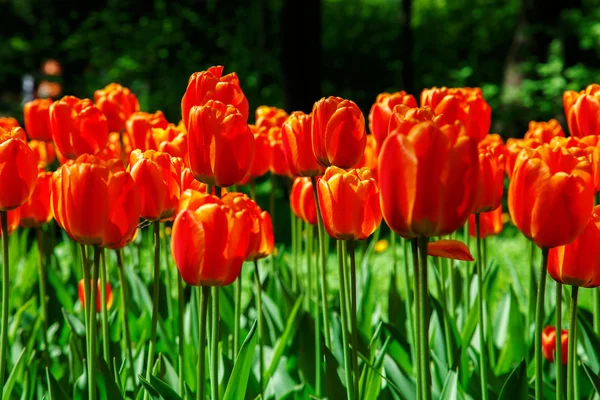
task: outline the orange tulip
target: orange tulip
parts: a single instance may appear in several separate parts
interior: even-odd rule
[[[238,183],[247,175],[253,161],[255,148],[254,137],[244,118],[236,108],[217,101],[210,100],[203,107],[193,106],[189,113],[188,136],[188,147],[190,167],[196,179],[207,184],[225,187]]]
[[[181,174],[181,194],[179,210],[187,207],[183,207],[181,203],[184,201],[184,192],[190,189],[195,192],[206,193],[207,185],[195,179],[191,171],[188,167],[183,167]],[[221,194],[224,195],[228,192],[226,188],[221,188]],[[210,193],[214,195],[216,192],[214,185]]]
[[[264,211],[252,200],[246,195],[242,193],[228,193],[222,197],[223,203],[230,207],[235,212],[239,212],[245,210],[250,219],[249,243],[245,259],[247,261],[251,261],[263,258],[271,254],[274,248],[274,244],[273,227],[271,218],[268,212]]]
[[[372,106],[368,117],[370,133],[373,135],[378,145],[381,146],[388,135],[388,129],[393,110],[396,105],[403,105],[409,108],[417,108],[417,103],[413,95],[407,94],[404,90],[390,94],[391,93],[382,93],[377,96],[376,101]]]
[[[483,139],[489,132],[491,124],[491,108],[484,98],[481,89],[477,88],[434,88],[428,89],[424,89],[421,94],[421,106],[431,107],[436,115],[443,115],[444,124],[451,124],[455,121],[459,121],[465,126],[467,135],[471,136],[478,141]]]
[[[478,188],[478,198],[475,212],[487,212],[495,209],[501,205],[504,188],[505,158],[505,149],[500,136],[496,134],[487,136],[478,144],[479,154],[479,164],[480,170]]]
[[[470,252],[468,246],[461,242],[456,240],[444,239],[440,239],[440,240],[428,242],[427,250],[428,256],[439,257],[462,261],[474,261],[474,259]]]
[[[144,112],[137,112],[132,114],[126,121],[126,131],[129,142],[131,145],[132,149],[139,149],[143,151],[151,149],[156,150],[157,146],[152,136],[153,128],[159,128],[166,129],[168,126],[168,122],[161,111],[157,111],[156,113],[152,114]]]
[[[594,183],[595,190],[596,192],[600,191],[600,135],[588,135],[578,140],[578,145],[583,151],[582,153],[588,156],[591,160],[593,169]]]
[[[103,149],[107,142],[109,132],[106,118],[102,112],[88,99],[81,100],[72,96],[65,96],[60,100],[53,103],[50,107],[50,124],[53,139],[57,148],[61,154],[70,159],[74,159],[83,154],[97,154]]]
[[[505,152],[506,157],[505,164],[505,170],[507,175],[511,180],[513,173],[514,169],[519,153],[525,148],[529,148],[534,149],[540,147],[543,143],[537,139],[529,139],[509,138],[506,143]]]
[[[269,168],[272,173],[278,175],[286,176],[290,174],[289,166],[285,157],[282,141],[282,133],[281,128],[277,127],[273,127],[268,130],[268,135],[270,150],[270,164]]]
[[[133,180],[118,160],[104,161],[97,157],[89,155],[82,155],[77,160],[66,163],[53,173],[52,179],[51,198],[53,216],[58,224],[68,233],[71,238],[80,243],[90,245],[96,245],[113,249],[122,247],[133,239],[139,222],[141,201],[139,192]]]
[[[379,150],[374,136],[371,134],[367,136],[367,145],[365,149],[365,153],[355,168],[359,169],[364,167],[369,168],[374,176],[377,176],[377,167]]]
[[[96,105],[104,114],[107,118],[109,130],[119,132],[125,130],[125,123],[132,114],[139,111],[139,103],[137,97],[132,93],[130,89],[122,86],[116,83],[111,83],[103,89],[95,91],[94,98]]]
[[[33,194],[23,205],[19,207],[20,213],[20,226],[28,228],[36,228],[52,220],[52,212],[50,202],[50,196],[52,172],[47,172],[41,166],[39,169],[37,182]]]
[[[598,249],[600,245],[600,205],[594,207],[590,218],[583,232],[572,242],[566,245],[553,248],[549,251],[547,268],[549,273],[555,281],[559,282],[566,285],[588,287],[588,288],[600,286],[600,253]]]
[[[303,221],[312,225],[317,225],[317,214],[312,183],[309,178],[303,177],[305,178],[295,178],[290,195],[290,205],[293,212],[297,217],[302,219]]]
[[[197,201],[190,203],[190,207],[179,212],[173,224],[171,240],[171,253],[183,279],[187,284],[197,286],[225,286],[234,282],[240,274],[242,265],[246,255],[249,242],[249,234],[251,227],[250,219],[245,210],[235,212],[215,196],[205,194]]]
[[[380,224],[382,217],[379,202],[379,189],[376,181],[368,168],[358,169],[352,169],[348,172],[336,167],[329,167],[323,176],[318,182],[318,192],[319,204],[325,228],[330,236],[339,240],[363,240],[372,234]]]
[[[535,139],[542,143],[549,143],[555,137],[565,137],[564,132],[559,122],[555,119],[552,119],[547,122],[529,121],[528,131],[524,134],[524,139]]]
[[[556,328],[553,326],[548,326],[543,329],[542,335],[542,348],[544,356],[547,360],[551,362],[555,362],[556,346]],[[562,328],[561,333],[561,351],[562,364],[567,364],[568,360],[568,330]]]
[[[475,209],[478,194],[476,184],[479,178],[479,169],[477,143],[473,138],[465,135],[458,135],[452,125],[438,127],[434,122],[426,121],[417,124],[411,128],[407,135],[395,134],[387,138],[380,152],[378,168],[383,217],[393,231],[406,238],[440,236],[450,234],[464,224],[469,216]]]
[[[141,217],[151,221],[164,221],[173,219],[177,210],[181,192],[181,166],[169,154],[151,150],[143,152],[137,148],[130,154],[129,169],[131,176],[139,190],[141,197]]]
[[[29,140],[28,145],[35,155],[37,162],[37,164],[46,167],[54,162],[56,157],[55,153],[54,146],[51,142],[47,142],[35,140]]]
[[[52,141],[52,132],[50,126],[50,118],[49,109],[53,102],[53,99],[35,99],[24,104],[23,109],[25,126],[29,139],[47,142]]]
[[[388,135],[390,136],[397,133],[407,135],[408,133],[413,127],[421,122],[430,121],[435,121],[439,119],[429,107],[416,108],[412,108],[402,105],[398,105],[394,107],[389,123],[389,130]],[[381,142],[380,147],[384,144]]]
[[[312,114],[304,114],[300,110],[292,113],[284,123],[281,130],[283,150],[290,172],[294,176],[316,176],[320,175],[324,172],[324,168],[317,161],[313,152],[311,135],[312,125]]]
[[[11,117],[0,117],[0,128],[4,129],[9,131],[14,128],[20,127],[19,123],[18,122],[15,118]]]
[[[205,71],[195,73],[190,76],[186,90],[181,102],[182,116],[182,120],[185,126],[189,129],[189,118],[192,107],[197,106],[204,106],[208,101],[212,100],[220,102],[226,105],[230,105],[237,109],[242,117],[244,122],[248,121],[249,109],[248,102],[240,86],[239,78],[235,72],[222,76],[224,66],[214,66]]]
[[[152,136],[155,146],[158,150],[169,154],[174,157],[179,157],[185,160],[188,156],[187,147],[187,132],[180,130],[174,124],[170,124],[165,128],[152,128]]]
[[[577,157],[564,147],[545,145],[536,149],[527,148],[519,153],[509,187],[508,200],[509,211],[513,222],[524,235],[534,241],[539,247],[550,248],[571,243],[583,230],[588,222],[592,210],[594,193],[592,173],[592,166],[585,157]]]
[[[18,127],[8,131],[0,128],[0,210],[5,211],[14,209],[25,203],[31,196],[34,190],[36,184],[38,173],[36,155],[27,145],[25,132],[22,128]]]
[[[312,146],[314,155],[320,164],[326,167],[334,165],[346,169],[354,167],[360,160],[364,152],[366,145],[365,121],[362,113],[354,102],[331,96],[327,98],[323,98],[314,104],[312,112]]]
[[[78,296],[81,303],[84,308],[85,306],[85,286],[84,279],[81,279],[78,284]],[[106,282],[106,307],[108,311],[111,307],[113,302],[112,288],[109,282]],[[96,311],[97,313],[101,312],[102,308],[102,299],[100,295],[101,287],[101,282],[97,280],[97,292],[98,294],[96,298]],[[90,286],[93,284],[90,282]]]
[[[486,237],[499,234],[503,230],[502,207],[501,205],[495,209],[488,212],[484,212],[480,213],[480,234],[481,238],[486,238]],[[471,214],[469,218],[469,236],[476,238],[475,214]]]
[[[106,161],[114,159],[118,159],[122,162],[124,166],[127,165],[128,159],[128,155],[131,151],[130,146],[126,145],[125,140],[125,136],[118,132],[112,132],[109,136],[106,147],[102,151],[98,156],[100,158]]]
[[[274,127],[282,128],[281,127],[288,117],[288,115],[286,111],[275,107],[263,106],[257,108],[255,112],[255,125],[259,128],[264,127],[268,129]]]
[[[592,84],[579,93],[572,91],[568,91],[563,94],[563,103],[568,126],[571,136],[578,137],[583,137],[589,135],[600,135],[600,85]]]
[[[245,184],[249,183],[251,179],[257,178],[266,174],[269,170],[272,157],[271,154],[271,148],[269,136],[269,130],[265,127],[259,128],[253,125],[249,125],[254,137],[255,149],[255,155],[248,173],[244,179],[239,184]]]

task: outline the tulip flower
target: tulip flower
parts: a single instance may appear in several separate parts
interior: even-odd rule
[[[290,195],[290,205],[293,212],[298,218],[300,218],[310,225],[317,225],[317,215],[312,184],[311,179],[304,177],[306,178],[295,178]]]
[[[474,261],[474,259],[470,252],[468,246],[461,242],[456,240],[441,239],[433,242],[428,242],[427,251],[427,256],[440,257],[454,260],[465,261]]]
[[[273,174],[285,176],[289,175],[290,171],[284,152],[282,141],[282,133],[281,128],[277,127],[273,127],[268,130],[268,137],[270,149],[269,156],[270,154],[270,162],[269,169]]]
[[[534,149],[540,147],[543,143],[537,139],[531,138],[532,139],[527,139],[509,138],[506,143],[505,152],[506,157],[505,162],[505,170],[507,175],[510,180],[513,173],[517,158],[520,152],[525,148],[529,148]]]
[[[509,187],[508,200],[509,212],[514,223],[523,234],[534,241],[539,247],[550,248],[571,243],[585,228],[592,210],[594,193],[592,167],[586,157],[577,157],[564,147],[546,145],[535,149],[526,148],[519,153]]]
[[[193,203],[193,207],[181,211],[176,217],[172,227],[171,248],[172,256],[184,281],[190,285],[199,286],[225,286],[231,284],[239,276],[243,262],[246,256],[249,242],[250,220],[245,210],[236,212],[226,205],[217,197],[205,194],[200,201]]]
[[[480,170],[478,186],[478,198],[475,213],[487,212],[496,209],[501,205],[504,188],[505,156],[505,148],[499,135],[487,135],[478,145],[479,153],[479,164]]]
[[[249,109],[248,102],[240,86],[239,78],[235,72],[222,76],[224,66],[214,66],[205,71],[195,73],[190,76],[186,90],[181,102],[182,116],[182,120],[185,126],[189,129],[189,118],[192,107],[197,106],[204,106],[207,102],[211,100],[220,102],[226,105],[230,105],[238,110],[244,122],[248,121]]]
[[[165,128],[152,128],[152,137],[154,141],[156,149],[169,154],[173,157],[179,157],[186,160],[188,156],[187,147],[187,132],[181,130],[171,123]]]
[[[136,231],[139,220],[141,202],[138,190],[131,176],[126,172],[118,160],[104,161],[97,157],[89,155],[82,155],[76,160],[63,165],[52,176],[51,200],[53,216],[60,227],[64,229],[72,239],[82,244],[100,246],[114,249],[122,247],[132,239]]]
[[[7,212],[7,226],[8,234],[9,236],[13,234],[19,226],[20,222],[20,208],[16,208],[18,209],[11,210]],[[0,229],[0,237],[2,236],[2,232]]]
[[[408,94],[404,91],[391,93],[382,93],[377,96],[376,101],[372,106],[368,117],[369,125],[369,131],[374,137],[379,147],[381,147],[385,139],[388,135],[388,129],[393,110],[396,105],[403,105],[409,108],[417,108],[417,103],[413,95]]]
[[[365,149],[365,153],[355,168],[358,169],[365,168],[369,168],[374,176],[377,176],[377,172],[378,156],[379,152],[376,141],[373,135],[367,135],[367,145]]]
[[[421,122],[430,121],[434,122],[439,119],[429,107],[416,108],[412,108],[402,105],[398,105],[394,107],[389,123],[389,129],[388,136],[390,136],[397,133],[407,135],[410,130],[416,125]],[[384,144],[381,142],[380,147]]]
[[[543,354],[546,359],[551,362],[555,362],[556,344],[556,328],[553,326],[548,326],[543,329],[542,335],[542,344]],[[568,330],[562,328],[561,335],[561,343],[562,353],[561,351],[562,364],[567,364],[568,352]]]
[[[226,187],[240,182],[247,174],[252,164],[254,156],[254,137],[244,118],[236,108],[217,101],[210,100],[203,106],[193,106],[189,113],[188,136],[188,147],[190,167],[195,177],[200,181],[215,186]]]
[[[9,131],[14,128],[20,127],[19,123],[18,122],[15,118],[11,117],[0,117],[0,128],[4,129]]]
[[[292,113],[284,123],[281,129],[283,150],[286,158],[291,175],[296,176],[306,176],[308,177],[321,175],[325,170],[317,161],[313,152],[311,135],[312,125],[312,115],[297,111]]]
[[[119,132],[125,130],[125,123],[132,114],[139,111],[139,103],[137,97],[132,93],[130,89],[122,86],[116,83],[111,83],[103,89],[94,91],[94,99],[97,107],[103,112],[107,119],[108,127],[111,132]]]
[[[52,173],[44,170],[42,166],[39,169],[37,181],[33,194],[23,205],[19,207],[20,213],[20,226],[28,228],[36,228],[52,220],[52,211],[50,201],[50,196]]]
[[[331,96],[327,98],[323,98],[314,104],[312,112],[312,144],[313,152],[318,162],[325,167],[334,165],[344,169],[352,168],[359,162],[364,152],[366,145],[365,121],[362,113],[354,102]]]
[[[47,142],[35,140],[31,140],[27,143],[32,151],[33,151],[37,161],[37,165],[42,165],[40,166],[46,167],[51,164],[55,161],[56,155],[52,142]]]
[[[180,187],[181,181],[181,167],[169,154],[151,150],[143,152],[137,148],[130,154],[129,167],[130,174],[140,193],[141,199],[141,217],[151,221],[166,221],[174,218],[177,209],[181,191]]]
[[[98,155],[98,157],[106,161],[117,159],[121,161],[124,166],[126,166],[128,162],[128,156],[131,152],[131,147],[126,143],[125,136],[118,132],[112,132],[109,136],[106,147]]]
[[[81,303],[84,308],[85,306],[85,286],[84,279],[81,279],[78,284],[78,296]],[[109,309],[111,308],[113,301],[112,286],[107,281],[106,286],[106,308]],[[102,301],[100,296],[97,296],[96,301],[96,312],[100,313],[102,309]],[[97,283],[98,293],[101,289],[101,284],[99,280]],[[90,286],[94,283],[90,282]]]
[[[255,149],[255,155],[248,173],[244,179],[239,184],[247,184],[253,179],[257,178],[266,174],[269,170],[272,157],[271,154],[271,147],[268,132],[270,131],[265,127],[259,128],[253,125],[249,125],[254,137]]]
[[[167,129],[168,125],[168,121],[166,120],[162,111],[157,111],[156,113],[152,114],[144,112],[137,112],[132,114],[126,121],[126,134],[132,149],[139,149],[143,151],[151,149],[155,150],[158,148],[153,137],[153,128]]]
[[[286,111],[275,107],[263,106],[257,108],[255,112],[255,125],[259,128],[264,127],[268,129],[274,127],[282,128],[281,127],[288,117],[288,115]]]
[[[15,209],[26,202],[31,196],[34,190],[36,184],[38,173],[36,155],[27,145],[25,132],[20,126],[7,131],[0,127],[0,211],[6,211]]]
[[[50,125],[54,142],[61,154],[70,159],[74,159],[83,154],[97,154],[103,149],[107,142],[109,132],[106,118],[102,112],[88,99],[81,99],[71,96],[65,96],[60,100],[53,103],[50,107]]]
[[[23,109],[25,126],[28,137],[32,140],[37,140],[45,142],[52,141],[52,132],[50,126],[50,122],[49,111],[53,101],[52,99],[35,99],[24,104]]]
[[[329,167],[323,176],[318,182],[318,191],[319,205],[327,233],[332,237],[341,240],[364,240],[373,233],[381,223],[381,211],[379,203],[379,189],[376,181],[368,168],[358,169],[352,169],[348,172],[336,167]]]
[[[563,94],[563,103],[568,126],[571,136],[578,137],[584,137],[590,135],[600,135],[600,85],[592,84],[579,93],[568,91]]]
[[[564,132],[559,122],[555,119],[552,119],[547,122],[541,122],[531,121],[529,122],[528,131],[524,134],[524,140],[533,139],[537,140],[542,143],[549,143],[555,137],[565,137]]]
[[[496,235],[502,232],[503,226],[503,222],[502,205],[491,211],[485,212],[480,212],[480,237],[483,239],[489,236]],[[474,238],[476,237],[475,217],[474,213],[470,215],[468,223],[469,235]]]

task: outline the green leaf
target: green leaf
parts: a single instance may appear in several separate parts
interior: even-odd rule
[[[117,384],[114,379],[114,375],[111,373],[109,368],[106,362],[102,357],[98,357],[96,361],[97,373],[97,386],[100,393],[100,398],[107,399],[113,399],[118,400],[123,398],[122,394]]]
[[[152,375],[150,378],[150,382],[154,389],[161,395],[163,399],[168,400],[183,400],[167,383],[160,379]]]
[[[588,358],[588,366],[591,367],[592,371],[600,371],[600,359],[598,353],[598,349],[600,349],[600,339],[595,333],[593,328],[589,322],[580,313],[577,315],[580,325],[584,329],[578,329],[578,332],[583,339],[583,343],[581,343],[585,349],[585,353]]]
[[[25,364],[26,359],[24,356],[26,352],[26,348],[24,348],[21,353],[4,386],[2,400],[10,400],[12,392],[18,376],[22,369]]]
[[[361,389],[363,394],[363,399],[368,400],[374,400],[378,398],[381,391],[382,379],[383,375],[382,374],[384,359],[387,352],[387,348],[390,342],[391,337],[388,336],[378,353],[376,358],[370,371],[367,375],[367,379],[365,387]]]
[[[223,400],[244,400],[255,351],[256,347],[257,336],[255,335],[257,327],[257,322],[255,321],[252,326],[242,345],[233,369],[227,388],[223,397]]]
[[[152,386],[150,382],[149,382],[140,374],[138,374],[138,378],[142,384],[144,388],[152,398],[160,399],[160,395],[158,391]]]
[[[46,374],[48,385],[48,390],[49,400],[56,400],[67,399],[68,397],[60,385],[56,380],[52,374],[50,373],[48,368],[46,368]]]
[[[440,400],[454,400],[458,398],[458,377],[456,371],[452,370],[449,370],[446,376],[443,387],[442,392],[440,396]]]
[[[525,360],[522,360],[516,368],[511,373],[504,384],[500,393],[499,400],[505,400],[526,399],[528,395],[527,368]]]
[[[590,367],[586,364],[582,363],[583,368],[590,382],[596,393],[596,394],[600,395],[600,377],[592,371]]]

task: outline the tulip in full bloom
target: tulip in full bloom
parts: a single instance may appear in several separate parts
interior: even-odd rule
[[[324,168],[317,161],[313,152],[311,135],[312,129],[312,115],[297,111],[292,113],[284,123],[282,127],[282,139],[283,149],[291,175],[296,176],[316,176],[320,175],[324,172]]]
[[[255,112],[255,125],[259,128],[264,127],[268,129],[274,127],[282,128],[281,127],[288,117],[287,111],[274,107],[270,107],[264,105],[257,108]]]
[[[478,198],[475,212],[487,212],[496,209],[501,205],[504,188],[505,158],[505,149],[501,137],[496,134],[492,135],[488,135],[478,144],[479,154],[480,175],[478,186]]]
[[[292,211],[297,217],[302,219],[305,222],[312,225],[317,225],[317,214],[312,183],[310,179],[306,177],[302,178],[295,178],[290,195],[290,204]]]
[[[382,216],[379,201],[379,189],[376,181],[368,168],[358,169],[352,169],[348,172],[336,167],[329,167],[323,176],[318,182],[318,192],[319,204],[325,228],[330,236],[339,240],[363,240],[372,234],[380,224]]]
[[[166,129],[168,126],[168,122],[161,111],[158,111],[152,114],[144,112],[137,112],[132,114],[126,121],[126,135],[130,144],[132,149],[139,149],[143,151],[151,149],[156,150],[157,146],[153,138],[153,128],[159,128]]]
[[[369,123],[369,131],[374,137],[380,148],[388,134],[389,122],[391,118],[394,107],[398,105],[403,105],[409,108],[417,108],[417,104],[413,95],[407,94],[404,90],[390,94],[391,93],[382,93],[377,96],[376,101],[372,106],[368,117]]]
[[[479,213],[480,233],[481,238],[485,238],[489,236],[497,235],[502,232],[503,226],[503,218],[502,207],[501,205],[492,211],[484,212]],[[475,214],[472,214],[469,218],[469,225],[468,227],[469,231],[469,235],[474,238],[476,237]]]
[[[520,152],[515,166],[508,193],[508,207],[514,224],[527,237],[531,239],[541,248],[550,248],[571,243],[585,228],[592,210],[594,193],[592,167],[586,157],[578,157],[562,146],[545,145],[536,149],[527,148]]]
[[[50,196],[52,173],[44,170],[42,166],[39,169],[37,182],[33,194],[23,205],[19,207],[20,215],[20,225],[27,228],[34,228],[38,227],[52,220],[52,213],[50,200]]]
[[[70,159],[74,159],[83,154],[97,154],[103,149],[107,142],[109,132],[106,118],[102,112],[88,99],[81,99],[71,96],[65,96],[60,100],[53,103],[50,107],[50,125],[54,142],[57,148],[63,156]]]
[[[575,137],[584,137],[590,135],[600,135],[600,85],[592,84],[579,93],[572,91],[568,91],[563,94],[563,103],[570,134]]]
[[[104,114],[107,119],[110,132],[119,132],[125,130],[125,123],[132,114],[139,111],[139,103],[137,97],[133,94],[129,88],[124,87],[117,83],[111,83],[103,89],[95,91],[94,98],[96,105]]]
[[[556,344],[556,328],[553,326],[546,326],[542,332],[542,346],[543,354],[546,359],[551,362],[555,362]],[[568,360],[568,330],[562,328],[561,333],[561,352],[562,364],[567,364]]]
[[[314,104],[312,112],[312,144],[313,152],[318,162],[325,167],[334,165],[344,169],[352,168],[360,161],[366,146],[366,137],[364,116],[358,107],[354,102],[331,96],[327,98],[323,98]]]
[[[207,184],[225,187],[239,183],[248,173],[254,159],[254,137],[244,118],[236,108],[217,101],[210,100],[203,106],[193,106],[189,112],[188,139],[189,165],[196,179]]]
[[[31,196],[33,192],[37,181],[38,171],[36,156],[27,144],[24,129],[17,127],[7,131],[0,127],[0,211],[12,210],[18,207],[27,201]]]
[[[23,109],[25,126],[28,137],[32,140],[37,140],[47,142],[52,141],[52,132],[50,126],[50,122],[49,111],[53,101],[52,99],[36,99],[24,104]]]
[[[204,194],[197,201],[190,203],[189,207],[179,212],[173,224],[171,240],[171,252],[176,265],[183,279],[187,284],[197,286],[225,286],[234,282],[240,274],[242,265],[247,254],[251,224],[250,219],[245,210],[235,211],[228,206],[220,199],[212,195]]]
[[[112,287],[109,282],[106,282],[106,307],[108,311],[111,308],[113,301]],[[85,284],[83,279],[81,279],[78,284],[78,296],[81,303],[84,308],[85,306]],[[102,308],[102,297],[98,294],[96,300],[96,311],[97,313],[101,312]],[[101,290],[101,284],[99,280],[96,286],[99,294]],[[89,285],[92,285],[91,281]]]

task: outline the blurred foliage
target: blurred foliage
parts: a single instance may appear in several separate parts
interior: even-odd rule
[[[535,0],[412,0],[412,41],[403,39],[404,5],[402,0],[321,0],[322,37],[322,95],[337,95],[352,99],[367,113],[377,93],[412,87],[417,97],[421,88],[435,86],[481,86],[494,111],[494,127],[505,136],[517,136],[523,133],[529,120],[543,120],[562,116],[562,92],[567,89],[579,90],[597,79],[600,61],[600,0],[579,0],[576,6],[562,6],[557,21],[523,19],[525,5],[541,3]],[[26,73],[39,79],[39,67],[47,58],[56,58],[63,66],[63,92],[91,98],[94,90],[114,81],[124,84],[138,94],[143,110],[163,109],[171,121],[180,119],[179,103],[190,74],[216,64],[226,65],[226,72],[237,71],[253,109],[264,103],[284,107],[280,25],[284,0],[234,1],[101,0],[89,3],[72,0],[0,0],[3,11],[3,44],[0,48],[0,114],[12,114],[20,118],[21,78]],[[517,85],[506,85],[507,66],[518,75]],[[541,46],[536,46],[540,32],[550,38]],[[411,83],[402,82],[405,76],[412,76]],[[413,73],[406,75],[406,67]]]

